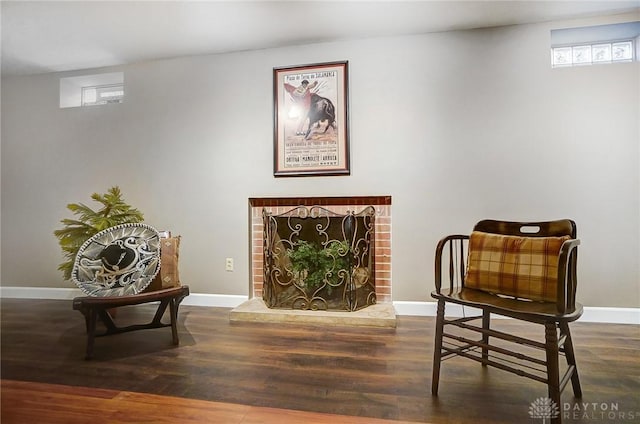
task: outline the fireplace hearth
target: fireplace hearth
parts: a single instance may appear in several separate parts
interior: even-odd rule
[[[250,322],[280,324],[297,324],[326,326],[354,326],[396,328],[396,317],[392,302],[391,248],[392,234],[392,198],[388,195],[377,196],[319,197],[252,197],[248,199],[251,263],[249,283],[249,299],[230,311],[230,322]],[[354,210],[360,211],[370,206],[375,207],[375,220],[374,224],[375,240],[375,258],[372,264],[374,271],[376,304],[353,311],[288,309],[267,307],[263,299],[264,287],[264,213],[268,212],[274,215],[282,214],[299,206],[320,206],[338,214],[348,215]]]
[[[263,209],[264,247],[264,282],[262,296],[268,308],[335,311],[354,311],[376,303],[374,254],[375,242],[375,208],[370,205],[359,212],[349,211],[343,215],[319,206],[299,206],[277,215]]]

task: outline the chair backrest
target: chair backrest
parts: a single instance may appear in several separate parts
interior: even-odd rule
[[[476,224],[469,240],[467,270],[464,283],[466,287],[501,295],[505,295],[537,301],[550,302],[564,301],[564,292],[558,290],[559,279],[564,287],[564,269],[561,276],[558,271],[561,248],[565,242],[576,237],[576,224],[570,220],[564,220],[541,222],[517,222],[484,220]],[[575,268],[576,254],[570,257],[569,264],[573,280],[571,294],[575,296]]]
[[[567,219],[562,220],[539,222],[517,222],[490,220],[482,220],[475,225],[474,230],[489,233],[526,237],[552,237],[569,236],[576,239],[577,234],[576,225],[574,221]]]

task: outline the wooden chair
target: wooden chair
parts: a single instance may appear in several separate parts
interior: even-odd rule
[[[462,356],[479,362],[484,366],[492,366],[547,384],[552,408],[547,417],[554,423],[561,423],[561,392],[570,380],[576,399],[582,396],[569,324],[581,317],[583,306],[575,302],[577,282],[576,274],[577,252],[576,225],[571,219],[546,222],[512,222],[484,220],[475,225],[472,235],[451,235],[444,238],[437,245],[435,259],[435,290],[430,295],[438,301],[433,366],[432,395],[437,396],[439,383],[441,360],[453,356]],[[545,326],[545,343],[491,329],[491,313]],[[445,318],[445,307],[447,303],[477,308],[482,315],[452,319]],[[567,367],[561,379],[559,360],[560,353],[566,357]],[[544,355],[531,356],[531,349],[544,351]],[[442,278],[448,278],[449,288],[442,288]],[[481,325],[470,323],[481,318]],[[511,350],[518,345],[520,351]]]

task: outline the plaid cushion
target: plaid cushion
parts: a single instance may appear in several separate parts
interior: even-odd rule
[[[470,237],[468,263],[464,286],[493,293],[507,295],[539,301],[555,302],[557,297],[558,256],[562,245],[571,236],[555,237],[526,237],[492,234],[474,231]]]

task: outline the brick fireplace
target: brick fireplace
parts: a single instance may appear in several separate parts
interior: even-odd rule
[[[378,303],[391,303],[392,299],[391,262],[391,196],[354,196],[350,197],[290,197],[268,198],[249,198],[250,216],[251,266],[251,283],[250,292],[252,297],[261,299],[263,288],[263,208],[275,215],[281,214],[299,206],[320,206],[333,212],[341,214],[346,214],[350,211],[358,212],[368,206],[373,206],[376,212],[375,219],[375,290]]]

